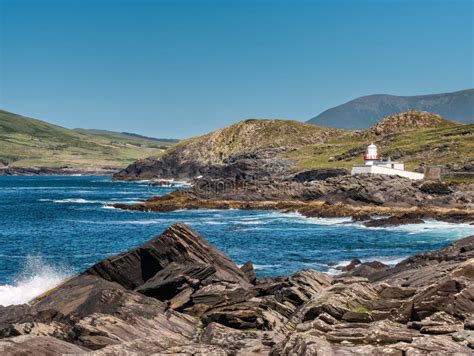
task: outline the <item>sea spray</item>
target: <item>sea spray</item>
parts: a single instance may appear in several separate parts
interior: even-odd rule
[[[12,284],[0,285],[0,305],[6,306],[9,305],[27,303],[35,297],[43,293],[59,284],[65,279],[72,274],[72,270],[65,266],[51,266],[40,256],[28,256],[25,261],[22,271],[13,280]]]

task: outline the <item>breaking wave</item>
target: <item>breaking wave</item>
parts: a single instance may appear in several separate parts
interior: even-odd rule
[[[6,306],[10,305],[27,303],[36,297],[59,284],[73,273],[68,267],[54,267],[47,264],[41,256],[28,256],[25,262],[23,269],[11,284],[0,285],[0,305]]]

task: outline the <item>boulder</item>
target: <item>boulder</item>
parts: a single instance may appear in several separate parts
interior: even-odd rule
[[[256,280],[256,273],[253,265],[252,262],[248,261],[240,268],[242,271],[246,276],[248,280],[251,284],[255,284]]]
[[[362,262],[358,259],[352,259],[349,264],[341,268],[341,271],[349,271],[353,270],[356,266],[361,264]]]
[[[46,336],[38,336],[23,335],[1,340],[0,341],[0,354],[7,356],[16,356],[27,355],[44,356],[67,355],[85,354],[90,350],[58,339],[54,337]]]
[[[446,195],[453,193],[453,190],[447,185],[441,182],[435,181],[430,181],[423,183],[420,187],[420,191],[427,194]]]
[[[88,269],[85,273],[99,276],[107,280],[116,282],[128,289],[135,289],[141,286],[173,262],[180,265],[206,265],[211,266],[216,270],[211,275],[206,277],[233,282],[248,286],[249,284],[245,275],[229,258],[210,244],[203,238],[184,224],[175,224],[160,235],[139,247],[109,258],[100,262]]]
[[[424,221],[419,216],[412,214],[404,214],[400,216],[393,216],[386,218],[376,219],[372,219],[368,221],[364,222],[364,226],[369,227],[377,227],[396,226],[410,224],[424,224]]]

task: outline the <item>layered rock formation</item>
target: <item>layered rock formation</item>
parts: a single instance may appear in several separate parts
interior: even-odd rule
[[[449,354],[470,355],[474,346],[474,269],[474,237],[463,239],[439,251],[409,258],[393,268],[375,269],[364,277],[357,276],[358,263],[354,262],[342,275],[334,278],[316,271],[305,270],[288,277],[256,279],[250,262],[240,268],[185,225],[177,224],[144,245],[96,264],[82,274],[72,278],[26,305],[0,307],[0,349],[2,354],[14,355],[27,354],[44,355],[71,354],[108,355],[126,354],[233,355],[317,355],[388,354],[392,355],[431,354]]]
[[[353,216],[361,221],[367,221],[368,226],[397,225],[408,223],[420,223],[422,218],[433,218],[447,221],[474,222],[474,215],[472,208],[474,201],[474,190],[460,190],[439,182],[414,181],[401,177],[381,175],[341,175],[340,170],[324,170],[320,173],[316,170],[279,179],[270,177],[255,179],[219,179],[205,178],[197,180],[191,190],[174,192],[169,195],[154,197],[135,205],[117,204],[113,206],[124,209],[147,211],[169,211],[181,209],[197,209],[201,208],[220,209],[236,208],[241,209],[273,209],[297,211],[307,216],[333,217],[338,216]],[[393,216],[393,219],[372,220],[370,215]],[[330,174],[334,175],[321,181],[318,177]]]

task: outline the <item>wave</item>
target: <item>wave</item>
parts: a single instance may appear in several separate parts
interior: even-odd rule
[[[64,266],[58,267],[49,266],[40,256],[28,256],[25,262],[23,269],[11,284],[0,285],[0,305],[6,306],[10,305],[27,303],[36,297],[59,284],[73,274],[72,270]]]
[[[466,236],[469,234],[474,234],[474,225],[470,225],[469,223],[452,223],[428,219],[423,221],[425,223],[417,224],[409,224],[396,226],[376,227],[366,227],[361,223],[357,223],[353,225],[363,229],[378,230],[387,230],[405,232],[409,234],[430,233],[438,233],[443,235],[447,232],[449,232],[449,236],[453,239],[460,237]]]
[[[281,265],[277,264],[253,264],[254,269],[257,270],[269,269],[274,268],[281,267]],[[240,268],[244,265],[242,264],[241,264],[236,265]]]
[[[81,198],[67,198],[69,199],[65,199],[53,200],[54,203],[77,203],[81,204],[94,203],[103,203],[102,201],[90,200],[85,199]]]

